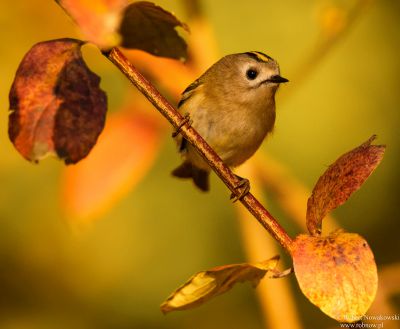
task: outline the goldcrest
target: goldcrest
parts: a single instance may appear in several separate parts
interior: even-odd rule
[[[280,84],[289,81],[281,76],[278,64],[275,60],[261,52],[254,51],[250,52],[227,55],[211,66],[204,74],[185,89],[178,105],[179,112],[190,115],[191,124],[229,167],[237,167],[251,157],[260,146],[265,137],[273,130],[275,119],[275,94]],[[211,168],[188,141],[178,134],[176,140],[179,150],[183,157],[184,162],[171,173],[175,176],[182,178],[191,178],[197,187],[204,191],[209,190],[209,175]]]

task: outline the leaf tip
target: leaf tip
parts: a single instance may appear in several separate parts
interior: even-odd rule
[[[364,145],[367,146],[371,145],[373,141],[377,139],[377,134],[373,134],[367,141],[363,143],[363,147]]]

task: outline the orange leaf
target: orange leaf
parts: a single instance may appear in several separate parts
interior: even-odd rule
[[[378,283],[377,270],[373,255],[366,241],[357,234],[348,233],[338,230],[325,237],[300,235],[294,240],[292,252],[295,273],[301,289],[307,298],[329,316],[341,322],[354,322],[358,320],[367,312],[375,297]]]
[[[72,17],[88,40],[101,48],[110,48],[118,44],[120,38],[117,32],[121,20],[123,9],[127,4],[127,0],[55,0],[59,5],[63,7],[66,12]]]
[[[157,124],[145,115],[125,112],[112,115],[108,120],[105,129],[91,155],[76,166],[69,167],[64,171],[62,188],[63,196],[62,205],[68,217],[76,223],[89,222],[109,209],[136,184],[143,178],[153,163],[158,150],[160,140]]]
[[[100,79],[97,75],[90,71],[83,60],[81,52],[82,41],[71,39],[59,39],[36,44],[25,56],[18,69],[9,96],[10,100],[9,137],[19,152],[28,160],[37,161],[51,154],[56,154],[68,164],[77,162],[87,155],[96,142],[99,135],[103,129],[107,107],[106,95],[99,87]]]
[[[168,58],[156,57],[143,51],[135,50],[130,50],[124,52],[132,63],[141,68],[145,72],[151,75],[153,79],[170,93],[178,100],[179,96],[189,84],[190,84],[197,78],[193,73],[190,67],[181,62]]]
[[[370,145],[376,137],[374,134],[369,140],[358,147],[340,157],[336,162],[331,165],[319,179],[313,190],[312,194],[308,201],[307,208],[307,225],[309,232],[313,235],[321,233],[321,224],[323,219],[329,212],[345,202],[350,196],[354,192],[359,189],[364,182],[371,174],[381,161],[386,147],[382,145]]]
[[[183,285],[170,295],[167,299],[161,306],[162,313],[166,313],[177,310],[183,310],[193,308],[198,306],[218,295],[222,294],[230,290],[237,282],[250,281],[255,287],[268,271],[274,270],[279,260],[279,255],[272,258],[260,263],[254,264],[242,263],[216,267],[212,269],[198,273],[193,276]]]

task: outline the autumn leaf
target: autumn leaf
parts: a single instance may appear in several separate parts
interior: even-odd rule
[[[122,17],[123,10],[126,6],[128,2],[125,0],[98,0],[94,1],[88,0],[56,0],[57,3],[67,12],[80,28],[82,32],[88,40],[103,49],[110,48],[119,44],[120,38],[118,31]]]
[[[224,293],[230,290],[238,282],[250,281],[255,288],[268,271],[274,271],[280,256],[276,256],[261,263],[253,264],[245,263],[222,266],[198,273],[193,276],[183,285],[170,295],[167,299],[161,306],[162,313],[166,313],[177,310],[184,310],[196,307],[202,304],[216,296]]]
[[[71,17],[77,24],[87,39],[102,49],[109,49],[118,45],[130,49],[138,49],[146,51],[157,56],[168,57],[176,59],[185,59],[187,56],[187,45],[183,38],[181,38],[175,28],[180,27],[189,32],[188,26],[180,21],[171,13],[158,6],[153,3],[145,1],[138,1],[130,4],[125,0],[101,0],[97,1],[81,0],[55,0]]]
[[[367,312],[375,297],[378,283],[377,270],[373,254],[366,241],[357,234],[348,233],[338,230],[326,237],[303,235],[298,235],[293,244],[292,254],[294,265],[294,270],[301,289],[307,298],[329,316],[341,322],[354,322],[358,320]]]
[[[307,209],[307,225],[309,232],[313,235],[321,233],[321,224],[324,217],[331,211],[343,203],[350,197],[352,193],[358,190],[364,182],[371,174],[381,161],[386,147],[382,145],[370,145],[376,137],[375,135],[358,147],[340,157],[336,162],[332,164],[320,178],[314,188],[311,196],[308,200]]]
[[[49,155],[56,155],[64,160],[66,164],[76,163],[87,155],[95,144],[99,135],[103,129],[107,107],[106,94],[99,88],[100,78],[89,70],[82,58],[81,49],[83,42],[72,39],[59,39],[36,44],[26,55],[19,66],[9,95],[10,105],[9,128],[9,136],[18,151],[27,159],[31,161],[37,161]]]
[[[174,27],[181,27],[188,32],[188,26],[178,20],[174,15],[160,7],[150,2],[144,1],[139,1],[131,4],[126,8],[119,31],[122,37],[122,41],[121,46],[127,48],[144,50],[154,55],[179,59],[185,59],[187,56],[187,47],[186,43],[179,35]]]
[[[100,137],[96,146],[88,157],[76,165],[65,168],[62,181],[62,207],[70,223],[75,226],[85,225],[91,222],[106,211],[144,177],[153,163],[159,149],[160,141],[160,134],[159,123],[154,121],[150,116],[139,113],[135,113],[125,110],[112,114],[108,119],[104,131]]]

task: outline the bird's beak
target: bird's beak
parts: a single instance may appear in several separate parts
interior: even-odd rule
[[[285,83],[289,81],[289,80],[285,78],[280,76],[281,75],[273,75],[275,76],[271,76],[267,81],[266,79],[266,82],[281,83]]]

